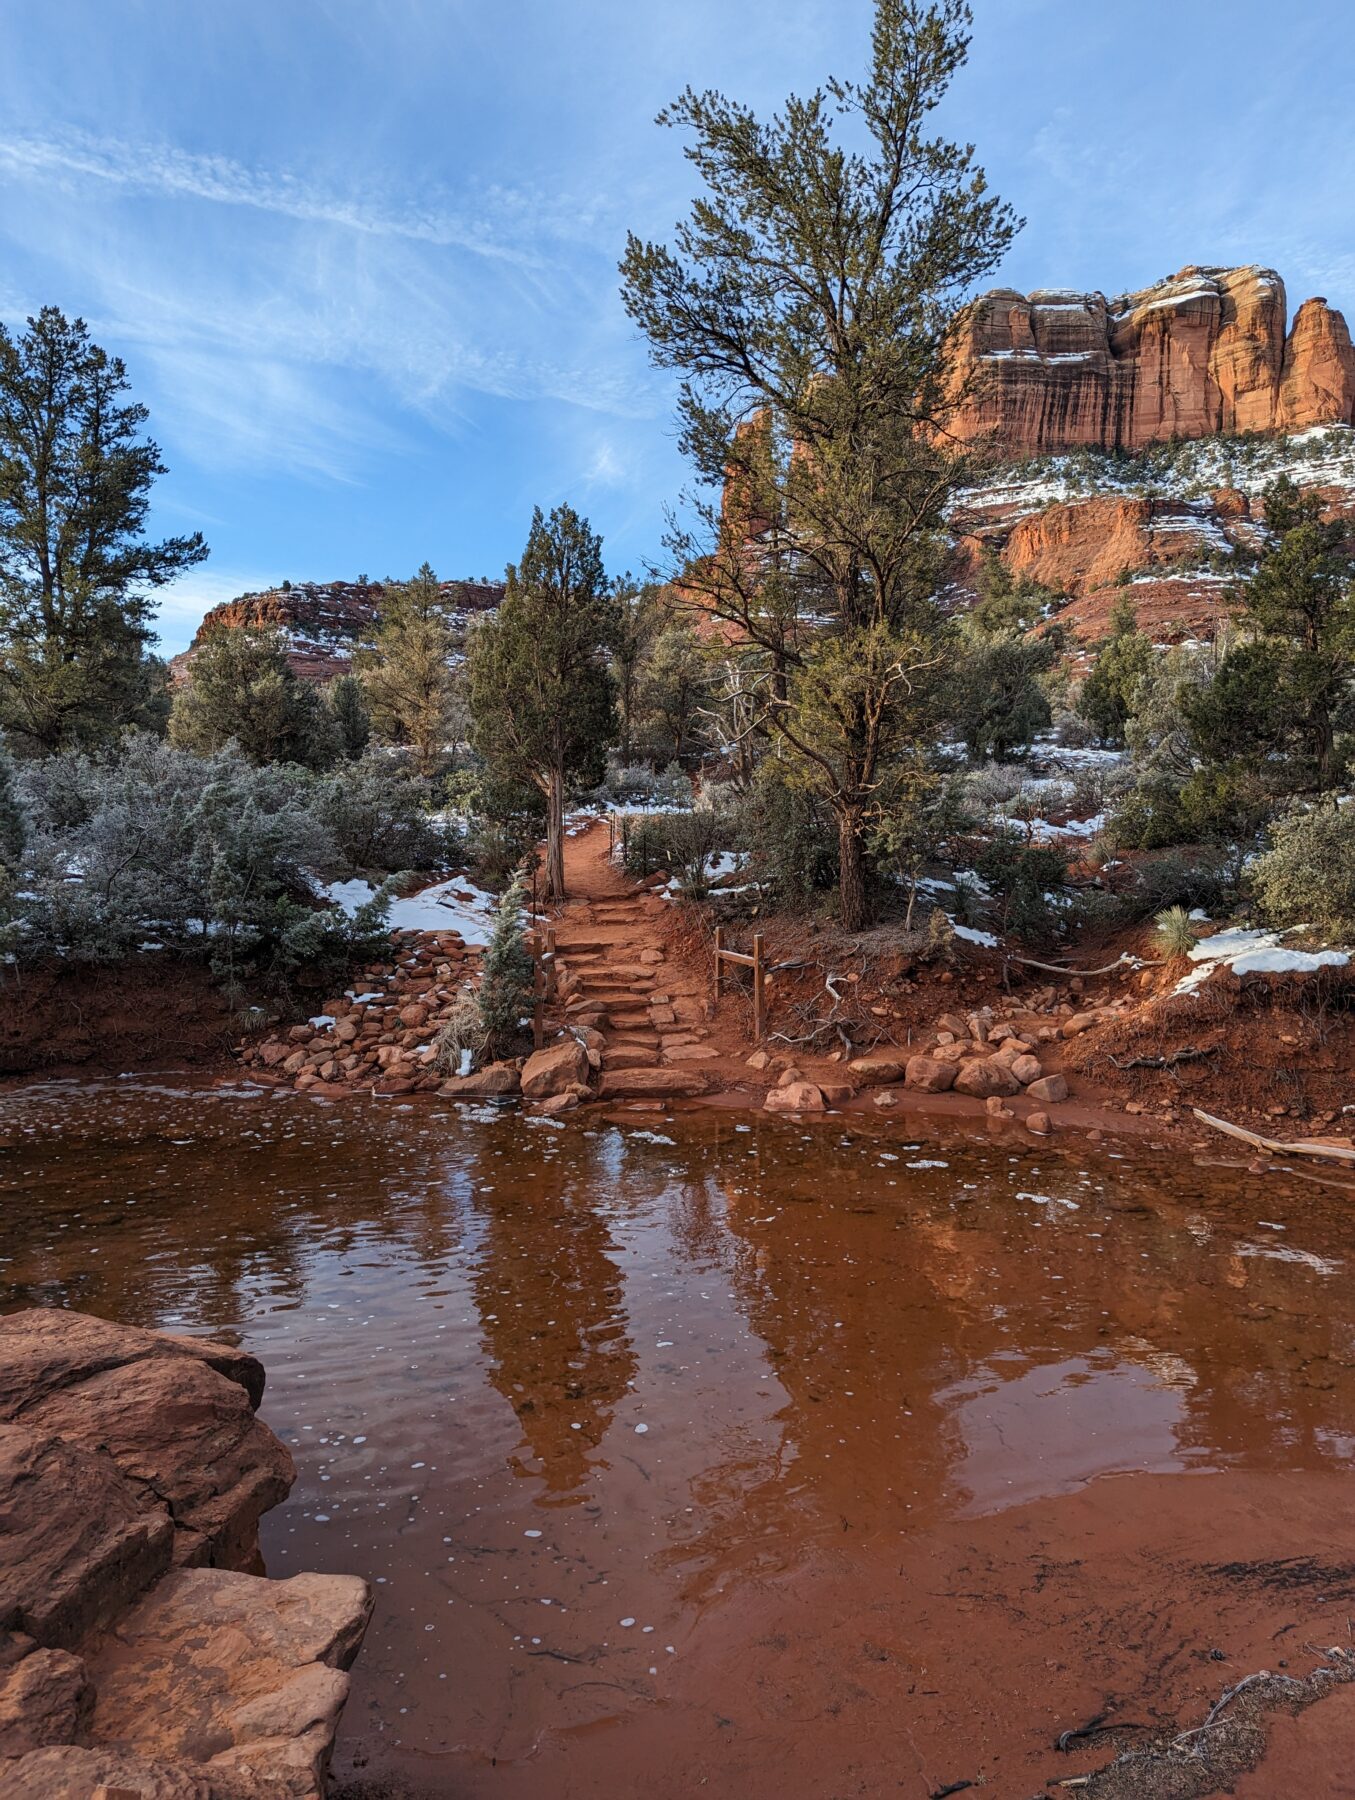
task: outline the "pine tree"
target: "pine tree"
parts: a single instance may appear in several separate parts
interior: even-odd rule
[[[328,706],[337,731],[339,752],[345,761],[354,761],[361,757],[371,738],[371,722],[361,681],[351,673],[337,677],[330,685],[327,694]]]
[[[570,779],[601,780],[607,750],[617,737],[616,684],[606,660],[616,636],[617,608],[603,569],[601,540],[572,508],[561,505],[546,519],[537,507],[520,564],[507,570],[507,592],[497,612],[482,619],[471,636],[468,665],[473,742],[494,774],[532,783],[546,799],[547,891],[552,901],[564,898],[564,796]]]
[[[522,1035],[522,1019],[530,1013],[533,1005],[534,966],[526,939],[525,912],[527,898],[525,869],[520,868],[498,904],[493,931],[484,956],[478,1002],[486,1055],[491,1059],[510,1053]]]
[[[431,566],[426,561],[409,583],[387,583],[378,610],[374,647],[355,656],[354,669],[362,684],[373,725],[388,741],[411,746],[419,772],[427,778],[435,771],[447,747],[455,687],[453,660],[457,645],[446,598]]]
[[[1321,493],[1301,490],[1286,476],[1268,487],[1264,497],[1266,526],[1271,539],[1251,580],[1234,589],[1238,623],[1252,640],[1231,652],[1220,674],[1229,674],[1229,662],[1249,660],[1255,669],[1267,671],[1278,730],[1262,737],[1255,745],[1289,757],[1293,790],[1327,792],[1342,778],[1337,755],[1338,734],[1355,726],[1355,557],[1350,553],[1348,521],[1328,516]]]
[[[1006,251],[1019,222],[988,190],[970,149],[926,135],[926,122],[967,54],[969,10],[962,0],[876,0],[870,76],[861,84],[836,80],[765,122],[719,93],[686,91],[659,119],[692,134],[687,152],[706,189],[669,249],[630,237],[622,268],[624,302],[660,366],[680,371],[681,440],[701,479],[757,496],[751,509],[693,503],[704,530],[674,532],[670,540],[686,592],[738,634],[744,689],[759,696],[761,728],[773,732],[838,820],[840,916],[851,930],[865,922],[864,840],[886,767],[932,727],[922,702],[947,659],[944,624],[933,600],[945,535],[945,503],[963,473],[943,429],[960,396],[947,363],[947,340],[959,305]],[[834,115],[847,117],[853,148],[836,141]]]
[[[153,724],[163,695],[163,672],[146,655],[152,632],[149,593],[207,556],[201,533],[151,543],[144,531],[153,481],[165,471],[157,445],[141,436],[147,409],[124,398],[129,387],[123,363],[91,342],[85,323],[48,306],[16,336],[0,325],[0,721],[17,748],[34,755],[107,741],[129,724]]]
[[[337,729],[312,683],[299,679],[289,664],[278,632],[221,627],[210,634],[194,653],[187,680],[176,693],[169,721],[169,737],[179,747],[208,755],[234,739],[252,763],[291,762],[314,768],[328,767],[337,754]]]

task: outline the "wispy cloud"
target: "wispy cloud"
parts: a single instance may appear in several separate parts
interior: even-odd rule
[[[588,241],[611,210],[605,199],[495,185],[477,192],[472,210],[449,209],[431,202],[342,192],[293,172],[252,168],[223,155],[201,155],[155,141],[130,142],[66,132],[58,135],[0,134],[0,173],[15,180],[43,176],[74,184],[93,183],[131,194],[188,200],[251,210],[362,235],[460,249],[484,258],[540,268],[547,262],[542,237]]]

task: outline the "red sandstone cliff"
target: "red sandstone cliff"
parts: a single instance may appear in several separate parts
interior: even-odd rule
[[[173,660],[175,673],[181,673],[204,638],[222,629],[276,629],[283,634],[289,658],[297,674],[315,680],[326,681],[347,670],[353,650],[367,637],[384,590],[383,583],[338,581],[327,583],[308,582],[236,597],[213,608],[205,616],[187,653]],[[496,608],[503,596],[503,583],[466,580],[439,584],[458,620]]]
[[[1013,457],[1083,446],[1135,450],[1151,442],[1229,432],[1290,430],[1355,420],[1355,354],[1344,318],[1319,298],[1303,303],[1288,333],[1285,288],[1276,272],[1253,266],[1239,269],[1190,268],[1145,290],[1115,298],[1063,290],[997,290],[976,300],[960,321],[955,340],[954,389],[961,397],[954,429],[965,440],[991,436],[1000,452]]]

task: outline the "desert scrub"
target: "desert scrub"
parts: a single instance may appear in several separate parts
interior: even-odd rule
[[[1331,936],[1347,939],[1355,935],[1355,807],[1325,808],[1293,813],[1271,827],[1271,847],[1251,866],[1251,886],[1267,921],[1278,926],[1308,925]]]

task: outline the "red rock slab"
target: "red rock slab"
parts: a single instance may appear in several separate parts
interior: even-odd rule
[[[285,1498],[296,1476],[290,1453],[254,1413],[245,1390],[195,1358],[169,1353],[102,1370],[23,1409],[24,1424],[77,1445],[104,1446],[124,1475],[152,1500],[167,1504],[177,1530],[175,1561],[240,1567],[254,1557],[260,1516]]]
[[[649,1067],[626,1070],[605,1070],[600,1079],[598,1092],[601,1099],[682,1097],[703,1094],[708,1086],[704,1076],[690,1069]]]
[[[90,1728],[90,1741],[111,1750],[160,1762],[206,1765],[210,1771],[243,1770],[278,1780],[291,1779],[297,1793],[321,1793],[323,1770],[349,1687],[347,1674],[371,1618],[372,1594],[367,1582],[352,1576],[306,1574],[278,1582],[227,1571],[199,1569],[172,1572],[110,1632],[86,1659],[97,1696]]]
[[[244,1388],[253,1409],[261,1403],[264,1387],[264,1370],[257,1358],[231,1345],[164,1334],[57,1308],[36,1308],[0,1317],[0,1420],[12,1420],[59,1389],[71,1387],[96,1373],[153,1357],[187,1357],[196,1360]]]
[[[47,1648],[71,1648],[89,1632],[113,1619],[171,1564],[175,1529],[166,1509],[123,1473],[107,1451],[65,1443],[52,1434],[22,1425],[0,1425],[0,1628],[23,1633]]]

